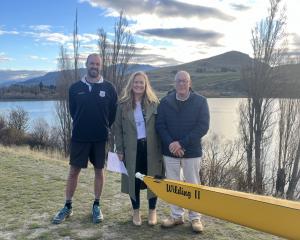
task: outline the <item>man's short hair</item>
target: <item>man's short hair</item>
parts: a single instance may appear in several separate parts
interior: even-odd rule
[[[182,71],[178,71],[175,76],[174,78],[175,80],[176,81],[179,75],[182,74],[186,75],[189,80],[190,81],[191,81],[190,74],[186,71],[180,70]]]
[[[93,56],[94,57],[99,57],[101,59],[100,55],[96,53],[91,53],[93,54],[89,54],[86,60],[86,65],[88,62],[89,58]]]

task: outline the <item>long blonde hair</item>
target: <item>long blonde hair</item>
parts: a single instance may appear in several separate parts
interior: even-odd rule
[[[143,77],[145,82],[145,90],[144,94],[142,98],[142,105],[145,106],[157,103],[159,102],[158,98],[155,93],[150,84],[148,77],[145,73],[141,71],[138,71],[131,74],[126,86],[123,91],[123,94],[120,100],[120,103],[124,103],[127,105],[128,109],[130,108],[135,109],[136,105],[134,97],[133,88],[133,84],[135,77],[139,75]]]

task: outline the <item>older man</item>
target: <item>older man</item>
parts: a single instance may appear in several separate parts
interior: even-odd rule
[[[52,221],[55,224],[59,224],[72,214],[72,198],[75,192],[78,180],[79,174],[82,168],[87,168],[88,160],[93,164],[95,173],[94,182],[94,191],[95,199],[92,208],[92,219],[94,223],[98,223],[104,219],[100,207],[100,198],[104,181],[104,175],[103,171],[105,160],[105,147],[108,136],[108,131],[115,119],[117,100],[117,94],[113,85],[109,82],[104,80],[100,74],[101,66],[101,60],[99,55],[95,54],[88,55],[86,63],[87,74],[79,81],[70,86],[69,93],[69,106],[70,112],[73,122],[70,157],[70,166],[65,195],[65,205],[54,217]]]
[[[209,111],[207,101],[203,96],[199,95],[191,90],[191,79],[189,73],[185,71],[179,71],[175,77],[175,90],[162,99],[158,109],[158,114],[156,124],[156,128],[162,140],[162,148],[166,173],[166,178],[177,180],[183,180],[189,183],[200,184],[200,179],[199,175],[200,167],[200,163],[202,154],[201,139],[207,132],[209,128]],[[162,221],[162,227],[171,227],[184,223],[184,209],[175,205],[171,205],[171,213],[170,217]],[[189,218],[193,231],[198,232],[203,232],[203,226],[200,220],[201,216],[198,212],[189,211]],[[184,179],[181,179],[181,168],[182,170]]]

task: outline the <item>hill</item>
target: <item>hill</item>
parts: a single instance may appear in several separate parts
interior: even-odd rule
[[[143,225],[139,227],[132,226],[130,214],[130,201],[127,195],[120,193],[120,175],[106,172],[106,182],[101,200],[104,217],[104,222],[98,225],[92,224],[90,214],[93,197],[93,168],[82,171],[77,191],[74,198],[74,214],[70,219],[59,225],[51,225],[51,219],[57,210],[63,206],[65,181],[69,167],[67,161],[63,159],[58,160],[58,156],[51,156],[36,152],[32,152],[25,148],[7,148],[0,146],[0,208],[1,212],[0,219],[0,239],[6,240],[17,239],[109,239],[163,239],[182,240],[205,239],[209,240],[234,239],[279,239],[279,238],[207,216],[203,216],[205,231],[200,235],[192,233],[188,222],[173,229],[162,229],[159,225],[151,227],[146,224],[147,206],[145,193],[142,194],[142,213]],[[167,216],[169,212],[167,204],[159,200],[158,207],[159,220]]]
[[[241,69],[250,65],[253,59],[243,53],[235,51],[231,51],[212,57],[179,65],[159,69],[149,72],[149,76],[153,86],[161,95],[173,88],[174,84],[174,77],[178,70],[185,70],[190,73],[192,81],[192,88],[196,91],[208,97],[242,97],[246,96],[245,88],[241,79]],[[293,97],[300,98],[300,64],[291,64],[282,66],[280,73],[276,82],[276,88],[278,92],[275,93],[277,97]]]
[[[282,92],[284,97],[293,97],[300,98],[300,64],[288,64],[290,65],[285,65],[281,67],[280,74],[280,76],[277,89],[281,89],[281,93]]]
[[[17,83],[18,85],[29,86],[41,84],[39,83],[42,82],[44,86],[56,85],[56,82],[60,75],[60,72],[58,71],[53,71],[55,72],[50,72],[45,74],[45,75],[28,79],[25,81],[18,81]],[[138,64],[130,64],[128,67],[127,74],[129,74],[136,71],[150,71],[157,68],[150,65]],[[86,73],[86,69],[84,68],[79,68],[80,76],[82,76]]]
[[[149,75],[155,89],[160,92],[164,92],[173,88],[174,82],[174,77],[177,71],[182,70],[188,71],[191,76],[193,89],[201,93],[206,96],[212,97],[225,96],[232,96],[236,97],[244,95],[240,81],[240,72],[242,67],[247,65],[251,62],[251,58],[247,55],[243,53],[235,51],[231,51],[213,57],[195,61],[175,66],[158,69],[150,72]]]
[[[9,85],[24,81],[25,81],[32,78],[45,75],[47,73],[44,71],[37,71],[19,70],[0,70],[0,87],[9,86]]]

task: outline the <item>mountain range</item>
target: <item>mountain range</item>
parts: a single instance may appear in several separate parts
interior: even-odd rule
[[[48,72],[44,71],[38,71],[20,70],[0,70],[0,85],[1,87],[6,86],[10,86],[10,85],[25,81],[37,77],[43,76]]]
[[[56,82],[59,77],[60,72],[58,71],[48,72],[48,73],[44,71],[24,71],[0,70],[0,87],[7,87],[14,84],[22,85],[27,86],[33,85],[37,85],[41,82],[45,85],[49,86],[52,85],[56,85]],[[130,64],[128,68],[127,73],[129,74],[136,71],[146,71],[144,72],[150,71],[158,68],[150,65],[138,64]],[[79,71],[81,76],[82,76],[86,73],[86,69],[84,68],[80,68]]]

